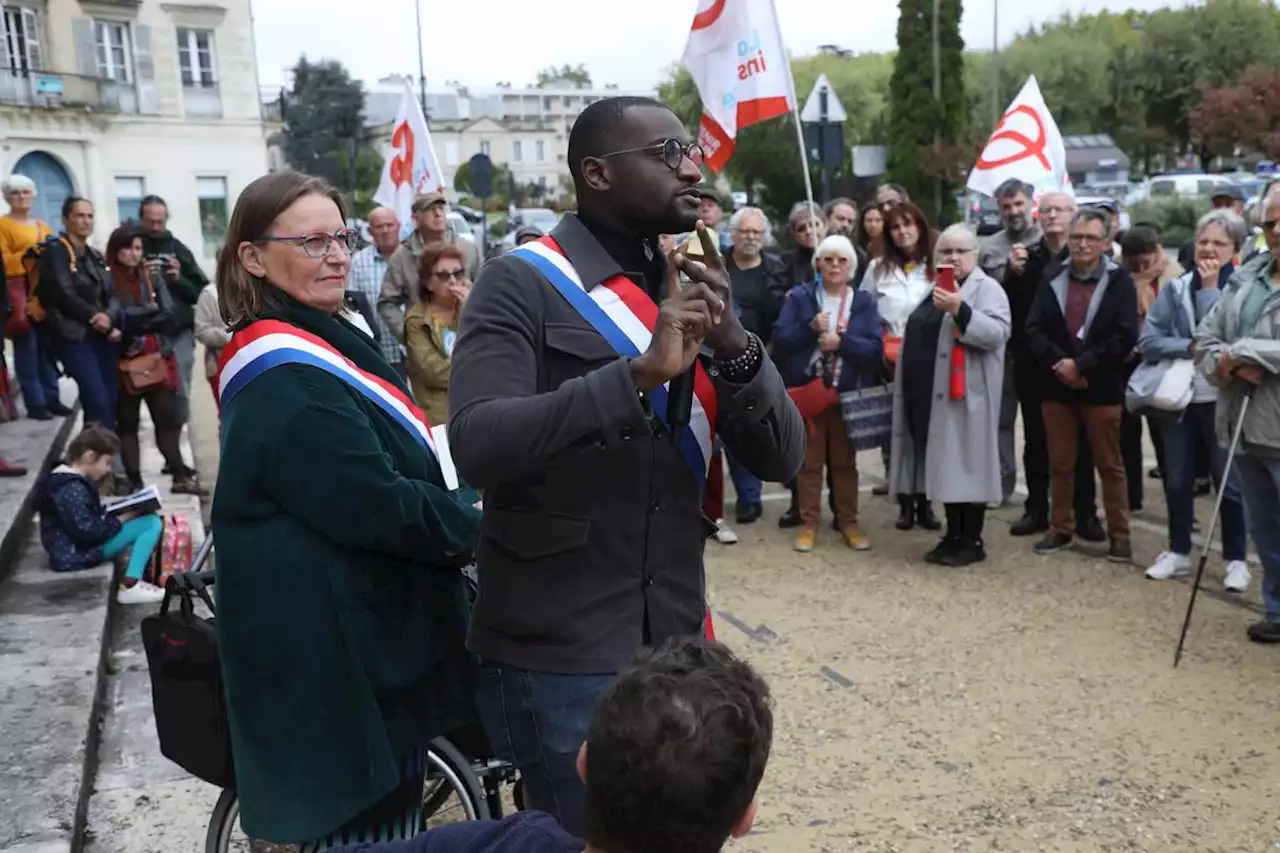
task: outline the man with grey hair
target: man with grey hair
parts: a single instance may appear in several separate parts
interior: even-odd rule
[[[827,235],[837,234],[848,238],[853,246],[856,255],[857,269],[852,283],[855,288],[859,287],[868,265],[867,253],[857,245],[858,217],[858,208],[856,202],[846,197],[837,197],[823,205]]]
[[[998,282],[1003,283],[1007,268],[1015,253],[1020,265],[1025,263],[1028,247],[1040,241],[1042,232],[1031,216],[1031,206],[1034,187],[1018,179],[1012,178],[998,186],[994,194],[1005,226],[1003,230],[988,237],[979,247],[978,265]],[[1000,422],[999,443],[1003,501],[1009,502],[1016,484],[1017,465],[1015,451],[1014,430],[1018,401],[1015,385],[1014,358],[1006,358],[1002,397],[1003,405]]]
[[[876,197],[876,205],[884,211],[888,211],[897,205],[906,202],[910,202],[910,198],[906,189],[897,183],[886,183],[877,188]]]
[[[1051,530],[1034,548],[1040,554],[1054,554],[1071,544],[1075,531],[1072,507],[1080,425],[1086,429],[1102,485],[1110,546],[1108,560],[1128,563],[1132,555],[1129,537],[1129,505],[1124,467],[1120,449],[1120,432],[1127,373],[1124,368],[1138,337],[1138,296],[1130,275],[1104,252],[1110,242],[1110,220],[1103,212],[1087,208],[1076,213],[1069,228],[1069,262],[1041,283],[1027,325],[1027,340],[1040,368],[1044,394],[1042,406],[1050,464]]]
[[[755,207],[742,207],[733,214],[729,223],[730,248],[725,265],[730,277],[734,308],[746,330],[758,336],[764,344],[768,344],[783,301],[790,286],[788,269],[779,256],[764,251],[764,245],[770,232],[769,222],[763,211]],[[762,515],[761,482],[729,454],[728,458],[730,475],[737,495],[736,518],[739,524],[750,524]]]
[[[387,323],[382,312],[377,310],[383,284],[390,260],[400,245],[401,223],[396,211],[380,206],[373,209],[366,218],[372,242],[352,256],[347,283],[348,294],[353,296],[363,313],[370,313],[373,317],[373,324],[378,333],[377,340],[385,359],[402,377],[406,377],[405,352],[395,331]]]

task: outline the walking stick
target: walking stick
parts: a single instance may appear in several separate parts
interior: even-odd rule
[[[1241,436],[1244,418],[1257,386],[1250,383],[1247,389],[1234,427],[1222,477],[1222,485],[1218,488],[1214,507],[1200,557],[1198,567],[1175,655],[1174,666],[1176,669],[1181,659],[1192,614],[1205,569],[1225,492],[1226,480],[1229,475]]]

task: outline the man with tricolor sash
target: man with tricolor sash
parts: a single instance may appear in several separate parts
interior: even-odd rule
[[[703,631],[706,606],[702,545],[713,528],[700,511],[712,445],[717,436],[743,466],[765,481],[789,481],[803,462],[804,426],[759,338],[745,331],[733,311],[728,276],[713,237],[698,219],[701,150],[669,108],[647,98],[612,98],[588,106],[572,128],[568,157],[580,207],[548,235],[486,265],[470,295],[452,360],[449,439],[460,475],[485,493],[485,513],[478,555],[480,586],[469,642],[484,666],[478,704],[493,746],[521,768],[528,805],[554,814],[570,832],[582,835],[584,796],[574,765],[596,698],[639,646]],[[678,250],[668,259],[658,248],[658,236],[696,229],[705,253],[700,264]],[[680,390],[691,375],[692,397]],[[679,401],[690,400],[682,418]]]

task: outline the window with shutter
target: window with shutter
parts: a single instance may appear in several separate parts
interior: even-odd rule
[[[4,69],[16,74],[24,74],[43,69],[40,41],[38,13],[34,9],[13,7],[0,7],[0,69]]]
[[[130,83],[133,77],[132,70],[131,42],[128,24],[108,21],[94,21],[98,76],[120,83]]]

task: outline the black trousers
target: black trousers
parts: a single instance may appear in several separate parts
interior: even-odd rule
[[[1042,390],[1046,382],[1056,381],[1031,364],[1029,358],[1024,356],[1020,362],[1015,362],[1015,389],[1021,409],[1024,429],[1023,463],[1028,494],[1024,509],[1027,514],[1049,518],[1049,461],[1042,409],[1043,395]],[[1075,481],[1074,512],[1077,522],[1097,517],[1095,480],[1091,448],[1082,426],[1079,435]]]
[[[946,538],[965,543],[981,546],[985,518],[986,506],[980,503],[944,503],[946,519]]]
[[[1140,510],[1143,506],[1144,479],[1142,445],[1143,427],[1141,417],[1130,413],[1126,408],[1122,413],[1121,424],[1120,448],[1126,476],[1127,492],[1131,512]],[[1158,443],[1158,433],[1153,428],[1152,432],[1153,440]]]

